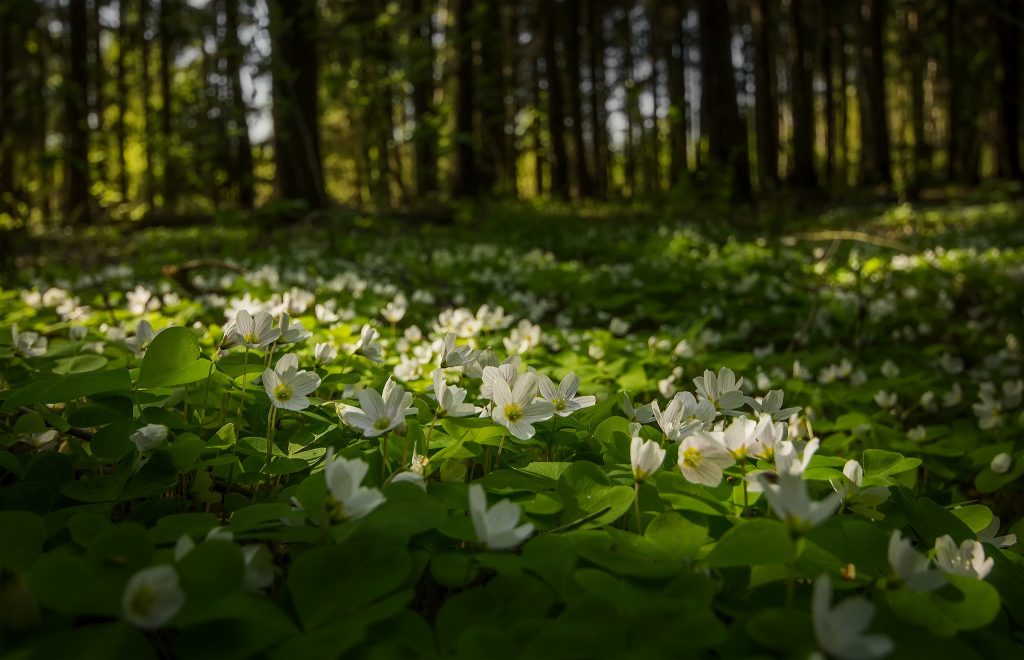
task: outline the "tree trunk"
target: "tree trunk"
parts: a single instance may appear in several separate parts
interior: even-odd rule
[[[577,192],[580,197],[592,197],[593,187],[586,156],[586,144],[584,140],[581,79],[580,69],[582,42],[580,35],[580,30],[583,24],[580,0],[566,0],[567,20],[565,25],[566,35],[565,45],[570,114],[570,118],[572,122],[573,156],[577,186]]]
[[[178,0],[161,0],[158,16],[158,33],[160,53],[159,71],[160,81],[161,107],[160,119],[161,123],[161,158],[163,162],[162,203],[164,207],[173,210],[176,204],[176,193],[177,174],[172,149],[172,106],[171,75],[173,36],[171,32],[171,21],[176,19],[176,8],[170,5]]]
[[[1000,156],[999,169],[1002,176],[1019,181],[1022,177],[1020,158],[1020,62],[1021,0],[1001,0],[1000,5],[1001,13],[995,19],[998,23],[999,60],[998,75],[1000,100],[998,112]]]
[[[437,171],[437,139],[433,106],[434,84],[433,80],[434,52],[432,41],[433,30],[431,21],[433,12],[431,0],[412,0],[413,21],[410,38],[414,52],[410,66],[410,76],[412,80],[412,99],[415,122],[413,142],[416,188],[417,195],[421,197],[436,195],[438,190]]]
[[[147,29],[149,10],[149,0],[139,0],[139,14],[138,37],[141,47],[141,101],[143,120],[144,178],[144,195],[148,211],[155,207],[155,183],[153,149],[153,142],[150,105],[152,90],[150,70],[150,41],[147,35]]]
[[[891,183],[891,161],[885,83],[884,50],[885,0],[861,0],[860,86],[861,106],[861,146],[860,179],[863,184]]]
[[[14,77],[14,62],[15,42],[18,33],[12,10],[7,5],[0,7],[0,212],[7,210],[7,196],[15,193],[14,172],[14,154],[15,128],[13,117],[14,105],[13,97]]]
[[[591,86],[590,95],[590,116],[592,131],[594,187],[595,197],[604,198],[608,190],[608,150],[606,104],[604,18],[602,0],[588,0],[587,6],[588,32],[588,59]]]
[[[824,83],[825,145],[825,163],[824,180],[829,184],[833,183],[835,172],[836,140],[836,89],[834,77],[834,51],[835,47],[832,20],[828,12],[819,12],[823,37],[821,47],[821,66]]]
[[[453,0],[454,4],[453,26],[456,67],[455,130],[453,196],[459,198],[476,196],[479,192],[479,187],[474,140],[474,122],[475,80],[473,62],[473,37],[470,24],[471,14],[473,10],[473,0]]]
[[[95,129],[89,128],[98,139],[92,141],[92,146],[99,154],[93,175],[95,179],[102,183],[107,181],[107,149],[105,127],[105,118],[106,102],[104,92],[104,80],[105,72],[102,54],[102,37],[103,27],[101,21],[101,10],[102,0],[91,0],[91,7],[92,11],[89,21],[89,40],[88,49],[90,53],[90,83],[92,91],[90,102],[91,113],[95,120]]]
[[[919,10],[920,3],[916,2],[905,8],[906,30],[906,61],[909,69],[910,93],[910,117],[913,139],[912,159],[907,194],[911,199],[916,199],[927,175],[929,155],[925,134],[925,110],[924,87],[925,61],[921,22],[922,16]]]
[[[116,130],[118,157],[118,186],[122,203],[127,202],[129,194],[128,187],[128,177],[126,155],[128,95],[127,86],[126,53],[130,45],[130,33],[128,25],[128,3],[124,0],[118,0],[119,12],[117,35],[118,52],[117,59],[117,75],[116,84],[117,90],[118,120]]]
[[[88,64],[88,15],[86,0],[70,0],[69,7],[67,78],[64,83],[65,109],[65,135],[64,154],[66,195],[64,208],[65,220],[72,224],[89,223],[91,216],[89,153],[88,102],[87,97],[89,85]]]
[[[674,186],[688,173],[687,152],[687,113],[685,67],[685,47],[683,39],[682,21],[684,10],[683,0],[663,0],[663,19],[668,28],[665,56],[667,66],[669,107],[668,112],[670,154],[669,177],[670,186]]]
[[[225,58],[226,74],[230,81],[230,132],[232,136],[232,180],[237,193],[238,204],[244,209],[252,209],[255,201],[254,182],[254,165],[247,118],[248,112],[243,93],[241,81],[241,73],[244,51],[239,40],[239,0],[224,0],[225,34]]]
[[[791,183],[800,188],[813,188],[817,183],[814,162],[815,124],[814,110],[812,49],[808,47],[809,29],[802,0],[790,0],[790,14],[794,48],[792,66],[793,98],[793,124],[794,168],[792,174]]]
[[[548,87],[548,129],[551,148],[551,193],[562,199],[569,199],[568,159],[565,136],[564,96],[560,69],[556,50],[557,30],[554,11],[542,11],[544,54],[546,78]]]
[[[708,147],[709,165],[720,168],[731,176],[732,196],[737,201],[750,200],[750,174],[745,127],[739,114],[734,72],[731,56],[731,30],[727,4],[718,0],[700,0],[700,34],[702,91],[701,112],[701,125]]]
[[[660,129],[658,121],[658,109],[660,101],[659,74],[661,55],[660,45],[662,40],[658,23],[656,7],[645,13],[648,21],[647,39],[649,68],[648,91],[651,101],[650,125],[648,130],[647,122],[643,118],[641,109],[641,119],[645,135],[644,139],[645,187],[647,192],[651,194],[659,192],[661,188],[660,159],[661,146]]]
[[[477,90],[478,100],[476,104],[479,118],[479,138],[476,142],[481,145],[484,157],[479,164],[482,180],[481,187],[489,191],[501,190],[507,185],[508,173],[504,170],[507,159],[507,146],[505,130],[505,96],[507,89],[504,74],[504,52],[501,28],[501,3],[496,0],[485,0],[474,18],[476,22],[473,30],[479,44],[480,60],[480,83]]]
[[[776,187],[779,181],[778,160],[779,147],[778,118],[775,91],[774,58],[772,31],[772,16],[770,0],[753,0],[751,4],[751,17],[754,45],[755,103],[755,129],[757,154],[758,176],[761,189],[770,189]]]
[[[283,198],[304,201],[308,209],[314,210],[326,207],[327,197],[324,189],[320,145],[318,84],[319,55],[317,45],[318,6],[316,0],[270,0],[271,15],[275,175],[278,193]]]
[[[636,147],[635,128],[637,122],[636,111],[637,106],[636,97],[638,93],[634,76],[633,40],[631,19],[627,10],[620,25],[622,43],[621,72],[620,78],[624,91],[624,111],[626,123],[625,131],[624,158],[624,181],[623,192],[633,197],[638,191],[637,181],[636,162],[637,151]]]

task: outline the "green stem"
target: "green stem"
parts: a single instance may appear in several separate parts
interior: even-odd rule
[[[267,441],[266,464],[268,468],[272,460],[273,441],[275,432],[277,407],[272,405],[270,408],[268,415],[267,428]]]
[[[390,433],[386,433],[381,440],[381,444],[382,456],[380,474],[380,480],[382,484],[385,482],[387,470],[388,444]]]
[[[248,358],[249,354],[249,347],[246,345],[243,361],[243,373],[241,387],[241,393],[240,400],[236,416],[240,428],[241,424],[242,414],[246,387]]]
[[[204,392],[202,402],[202,407],[200,415],[200,424],[202,424],[206,409],[210,387],[210,382],[212,378],[212,374],[214,370],[215,364],[213,360],[211,360],[211,364],[205,381]]]
[[[642,535],[642,529],[641,516],[639,504],[639,487],[640,481],[635,479],[634,486],[634,496],[633,503],[636,531],[638,535]]]

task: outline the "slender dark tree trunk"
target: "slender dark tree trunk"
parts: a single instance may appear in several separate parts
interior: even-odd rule
[[[534,164],[534,178],[535,194],[539,196],[543,195],[545,191],[545,176],[544,172],[547,161],[546,147],[542,136],[543,130],[541,118],[541,109],[543,105],[541,85],[540,58],[539,47],[534,47],[531,58],[532,84],[532,97],[534,113],[530,128],[532,141]]]
[[[118,0],[119,16],[117,34],[118,53],[117,58],[117,77],[116,81],[117,93],[118,120],[116,130],[118,158],[118,185],[121,201],[126,203],[129,194],[128,187],[128,178],[126,154],[128,94],[127,87],[126,54],[130,44],[130,32],[128,24],[128,4],[126,0]]]
[[[772,4],[770,0],[751,0],[751,16],[754,44],[755,102],[755,127],[759,184],[762,189],[769,189],[778,185],[779,178],[778,165],[779,140],[777,107],[775,93],[773,21]]]
[[[606,101],[605,64],[604,17],[602,0],[587,0],[588,36],[588,59],[590,74],[591,90],[589,99],[590,103],[590,118],[592,129],[594,187],[595,197],[604,198],[608,190],[608,153]]]
[[[454,0],[454,40],[456,52],[456,66],[455,131],[453,196],[457,198],[476,196],[479,192],[479,182],[474,141],[474,102],[476,94],[473,60],[473,37],[470,24],[473,7],[473,0]]]
[[[809,29],[802,0],[790,0],[790,14],[794,48],[792,66],[793,96],[793,124],[794,167],[791,182],[795,187],[808,188],[816,186],[817,180],[814,164],[815,123],[814,110],[812,49],[808,47]]]
[[[153,151],[154,143],[152,131],[150,102],[152,93],[152,86],[150,70],[150,40],[147,32],[148,28],[149,4],[150,0],[139,0],[138,29],[138,37],[141,48],[141,106],[143,118],[144,181],[143,185],[146,204],[148,209],[153,209],[155,205],[155,194],[156,190]]]
[[[822,55],[821,62],[822,76],[824,81],[825,145],[825,165],[824,178],[827,183],[831,184],[834,180],[835,170],[836,143],[836,126],[837,118],[835,97],[836,93],[834,63],[834,50],[835,46],[832,19],[828,12],[823,11],[819,13],[822,31],[821,50]]]
[[[885,0],[861,0],[860,84],[861,110],[861,142],[862,156],[860,164],[861,183],[891,183],[891,162],[885,82],[884,51],[884,35],[886,4]]]
[[[7,204],[6,197],[15,193],[14,172],[14,146],[15,136],[13,116],[14,106],[13,96],[14,80],[14,65],[13,61],[17,36],[16,24],[13,12],[7,4],[0,7],[0,211],[5,211]]]
[[[172,27],[171,22],[177,20],[177,7],[172,5],[178,0],[160,0],[158,19],[158,33],[160,53],[159,70],[161,102],[160,122],[161,136],[160,142],[163,165],[162,194],[163,206],[172,210],[176,207],[177,187],[177,174],[172,144],[172,117],[173,109],[171,71],[173,42]]]
[[[519,111],[519,61],[520,55],[518,17],[518,5],[499,4],[504,44],[502,66],[505,89],[503,109],[505,114],[503,126],[505,145],[504,154],[508,191],[514,198],[519,196],[518,166],[519,156],[515,127]]]
[[[489,191],[501,190],[506,187],[508,176],[505,166],[507,161],[507,145],[505,127],[505,96],[508,89],[504,68],[504,46],[501,28],[501,3],[497,0],[485,0],[475,18],[474,32],[478,37],[480,60],[480,83],[477,90],[478,100],[476,104],[479,118],[479,137],[477,141],[482,147],[484,157],[479,164],[483,181],[481,186]]]
[[[624,181],[623,192],[633,196],[638,193],[636,165],[636,158],[637,152],[636,143],[637,106],[636,99],[638,92],[634,77],[635,69],[634,65],[632,23],[627,9],[620,25],[622,54],[620,79],[624,89],[624,111],[626,122],[624,153]]]
[[[569,193],[568,157],[565,138],[565,119],[563,85],[558,60],[556,44],[558,31],[555,22],[555,12],[542,10],[544,54],[546,78],[548,89],[548,129],[551,148],[551,190],[552,194],[563,199],[568,199]]]
[[[700,0],[700,32],[702,93],[701,110],[702,131],[707,142],[709,163],[731,174],[733,198],[739,201],[750,200],[750,174],[745,127],[739,115],[735,77],[731,57],[731,30],[727,3],[716,0]]]
[[[285,199],[303,200],[309,209],[321,209],[327,205],[327,197],[324,188],[320,146],[318,84],[319,54],[317,49],[318,7],[316,0],[271,0],[272,69],[273,78],[274,155],[278,194]]]
[[[687,150],[687,113],[685,67],[685,48],[683,40],[682,20],[684,11],[684,0],[663,0],[662,17],[667,27],[665,50],[665,57],[667,65],[669,142],[670,146],[669,177],[670,186],[674,186],[688,173]]]
[[[582,43],[580,36],[580,30],[583,26],[581,6],[580,0],[567,0],[566,8],[567,12],[565,49],[570,113],[570,118],[572,122],[573,156],[578,196],[583,197],[591,197],[593,193],[593,186],[586,156],[586,144],[584,138],[583,115],[583,99],[580,68]]]
[[[437,139],[433,106],[434,86],[433,75],[434,59],[432,19],[433,9],[431,0],[412,0],[413,23],[410,36],[410,40],[415,52],[411,63],[410,76],[413,84],[412,97],[415,125],[413,141],[416,188],[417,195],[422,196],[434,195],[438,192],[437,169]]]
[[[90,96],[90,104],[91,114],[95,119],[95,128],[92,132],[96,139],[92,140],[92,148],[98,152],[100,156],[97,161],[92,175],[98,182],[106,183],[108,170],[107,161],[107,149],[105,127],[105,120],[106,100],[104,92],[104,84],[105,72],[102,54],[102,38],[103,26],[101,20],[101,14],[102,0],[91,0],[91,15],[89,21],[89,41],[88,45],[90,65],[90,83],[92,92]]]
[[[645,14],[648,22],[647,39],[647,52],[650,69],[647,88],[651,101],[650,126],[643,119],[641,109],[641,119],[645,130],[644,151],[645,188],[648,193],[655,193],[661,190],[660,158],[661,144],[660,127],[658,121],[658,109],[660,102],[659,78],[661,65],[661,32],[657,17],[657,8],[653,8]]]
[[[999,57],[998,76],[1000,101],[998,111],[999,135],[1000,173],[1005,177],[1019,181],[1022,177],[1020,159],[1020,103],[1021,99],[1020,82],[1021,70],[1020,33],[1023,28],[1021,21],[1021,0],[1000,0],[1001,15],[995,18],[998,26]]]
[[[67,66],[67,78],[64,84],[65,108],[65,136],[64,153],[65,175],[65,201],[64,208],[65,220],[72,224],[89,222],[91,218],[88,109],[89,78],[88,73],[88,14],[86,0],[70,0],[68,18],[68,32],[69,36]]]
[[[948,124],[947,147],[946,176],[949,181],[957,180],[960,171],[959,164],[961,151],[959,130],[960,116],[959,96],[961,87],[960,81],[961,73],[961,66],[957,58],[957,26],[958,16],[956,0],[946,0],[945,35],[947,78],[947,120]]]
[[[233,173],[232,179],[237,192],[238,203],[244,209],[252,209],[255,201],[254,182],[254,163],[248,127],[248,109],[245,101],[241,82],[243,57],[244,51],[239,40],[239,0],[224,0],[225,33],[225,56],[226,74],[230,81],[230,129],[233,139],[232,167]]]
[[[912,149],[909,182],[906,193],[912,199],[917,197],[927,175],[929,156],[925,133],[925,111],[924,84],[925,60],[921,21],[920,2],[915,2],[905,7],[906,35],[906,53],[905,58],[909,69],[910,99],[910,119],[914,144]]]

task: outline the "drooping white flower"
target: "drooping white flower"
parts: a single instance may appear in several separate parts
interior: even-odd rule
[[[328,448],[325,464],[324,473],[330,498],[331,516],[337,520],[358,519],[368,514],[387,500],[379,489],[366,487],[361,485],[369,469],[369,465],[361,459],[349,459],[334,455],[333,448]]]
[[[467,344],[456,346],[456,335],[453,333],[447,333],[443,339],[442,346],[440,352],[440,365],[442,368],[463,366],[473,362],[476,357],[477,351]]]
[[[358,397],[361,408],[348,407],[343,414],[344,421],[351,426],[362,431],[364,436],[370,438],[379,436],[403,425],[405,417],[415,413],[415,409],[412,405],[412,395],[389,378],[380,394],[370,387],[358,391]]]
[[[990,468],[992,472],[1002,475],[1007,473],[1012,466],[1012,458],[1008,452],[1002,452],[993,457],[990,463]]]
[[[125,587],[122,597],[123,616],[129,622],[142,629],[153,630],[160,628],[174,617],[184,604],[185,595],[180,587],[177,573],[173,567],[168,565],[159,565],[139,570],[134,574]]]
[[[442,369],[435,369],[432,375],[434,394],[438,402],[437,417],[463,417],[475,414],[479,411],[475,405],[464,402],[468,392],[463,388],[447,384]]]
[[[300,342],[312,336],[312,332],[308,331],[304,326],[300,320],[292,320],[287,312],[282,312],[280,322],[280,335],[277,341],[281,344],[288,344]]]
[[[994,516],[989,524],[982,530],[977,533],[978,542],[988,543],[998,548],[1006,548],[1017,544],[1017,535],[1012,533],[1001,536],[997,536],[1000,528],[1000,520],[998,516]]]
[[[782,408],[784,400],[784,392],[781,390],[769,390],[767,394],[759,401],[755,399],[747,399],[747,403],[758,413],[768,415],[775,421],[782,421],[799,412],[800,406],[786,408]]]
[[[168,432],[168,427],[160,424],[148,424],[130,434],[130,441],[134,443],[140,453],[144,453],[157,447],[167,438]]]
[[[314,350],[314,362],[318,365],[325,365],[334,361],[337,356],[337,351],[334,346],[328,343],[316,343]]]
[[[151,324],[147,321],[143,319],[138,322],[136,326],[135,335],[124,340],[127,345],[131,348],[137,357],[141,358],[152,341],[156,334]]]
[[[875,507],[887,500],[890,494],[889,489],[881,485],[862,488],[863,476],[863,469],[857,460],[848,460],[844,466],[843,471],[843,478],[830,480],[831,485],[842,500],[844,505],[849,507],[857,513],[873,519],[880,519],[882,515],[874,511]]]
[[[43,336],[35,332],[28,331],[19,333],[17,324],[11,325],[12,344],[16,353],[26,357],[37,357],[45,354],[48,346],[48,340]]]
[[[666,452],[657,442],[652,440],[644,441],[641,437],[633,436],[631,442],[630,451],[631,465],[634,477],[638,481],[644,480],[657,472],[663,464]]]
[[[724,469],[733,465],[734,460],[731,454],[724,448],[720,439],[715,437],[711,432],[700,431],[685,438],[679,444],[677,464],[684,477],[691,482],[715,488],[721,482]]]
[[[651,404],[646,404],[634,407],[632,399],[627,392],[622,392],[620,396],[619,403],[620,409],[624,412],[624,417],[628,420],[634,420],[644,424],[652,422],[655,418]]]
[[[258,592],[268,587],[273,583],[274,577],[273,557],[265,545],[261,544],[248,544],[241,547],[245,568],[243,587],[248,592]]]
[[[469,486],[469,496],[470,514],[478,540],[491,550],[504,550],[516,547],[532,534],[535,526],[531,523],[519,524],[522,508],[506,499],[502,500],[488,509],[485,491],[481,485],[474,483]]]
[[[377,341],[379,334],[377,330],[367,324],[362,326],[360,333],[360,337],[353,352],[355,354],[360,354],[373,362],[382,362],[382,350],[381,346]]]
[[[555,412],[558,416],[565,417],[581,409],[595,405],[596,397],[592,395],[582,396],[576,396],[581,380],[571,371],[564,376],[557,388],[549,377],[543,374],[539,376],[539,388],[541,397],[553,406]]]
[[[862,596],[849,597],[832,608],[832,590],[830,578],[823,574],[816,579],[814,586],[812,609],[813,626],[818,644],[829,656],[845,660],[868,660],[884,657],[891,653],[894,647],[892,642],[887,636],[879,634],[864,634],[874,616],[875,606]]]
[[[947,573],[975,578],[981,580],[985,578],[994,566],[994,559],[990,557],[986,558],[983,545],[974,539],[965,539],[958,548],[951,536],[947,534],[936,539],[935,544],[936,555],[935,560],[938,567]]]
[[[252,315],[246,310],[241,310],[235,315],[234,326],[234,339],[251,349],[260,349],[265,347],[277,340],[281,332],[280,328],[274,327],[274,319],[268,312],[261,310]],[[227,340],[227,331],[224,336]]]
[[[941,573],[931,568],[931,562],[929,558],[916,550],[908,539],[903,539],[899,530],[893,530],[888,547],[888,559],[893,572],[898,579],[903,582],[911,589],[917,591],[929,591],[939,588],[946,582]]]
[[[535,433],[533,423],[551,418],[555,411],[553,406],[548,401],[535,401],[538,389],[536,374],[527,373],[518,376],[513,388],[502,378],[496,378],[492,384],[492,420],[506,427],[513,436],[521,440],[529,440]]]
[[[808,493],[806,483],[799,473],[781,471],[776,474],[760,473],[756,478],[774,514],[796,532],[805,532],[820,524],[834,514],[841,502],[839,493],[832,493],[820,501],[811,500]]]
[[[298,370],[298,359],[296,354],[290,353],[281,357],[273,369],[266,369],[262,377],[262,382],[266,392],[272,404],[276,407],[295,411],[302,410],[309,406],[308,395],[315,391],[320,384],[320,376],[310,371]]]

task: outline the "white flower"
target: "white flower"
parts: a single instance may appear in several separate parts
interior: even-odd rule
[[[488,549],[495,550],[511,549],[519,545],[532,534],[535,526],[531,523],[518,525],[521,515],[521,510],[519,506],[506,499],[499,502],[488,510],[485,491],[480,484],[470,484],[469,492],[470,513],[477,537]]]
[[[731,454],[724,448],[720,439],[716,439],[711,433],[701,431],[683,439],[678,448],[678,466],[687,481],[715,488],[721,481],[724,469],[733,465],[734,460]]]
[[[1006,452],[1002,452],[993,457],[990,463],[990,467],[991,471],[997,474],[1006,474],[1010,469],[1012,465],[1012,457]]]
[[[173,567],[168,565],[160,565],[143,569],[135,573],[128,582],[122,596],[122,606],[124,618],[129,622],[144,630],[154,630],[160,628],[174,617],[184,604],[185,596],[179,585],[178,575]]]
[[[641,423],[649,423],[655,420],[651,404],[647,404],[635,407],[630,396],[627,392],[622,392],[620,396],[619,405],[627,420],[635,420]]]
[[[503,341],[504,346],[509,354],[523,354],[540,343],[542,334],[540,326],[532,323],[526,319],[522,319],[517,325]]]
[[[915,442],[923,442],[927,437],[927,429],[922,425],[918,425],[908,430],[907,435],[909,439]]]
[[[592,343],[588,345],[588,356],[593,360],[598,361],[602,360],[606,356],[606,352],[603,347],[596,343]]]
[[[11,328],[12,342],[15,352],[26,357],[37,357],[45,354],[47,350],[48,340],[44,337],[35,332],[28,331],[19,333],[17,324],[13,324]]]
[[[443,369],[435,369],[432,375],[434,394],[438,402],[437,417],[463,417],[475,414],[479,411],[476,406],[470,403],[465,403],[467,392],[464,388],[447,385],[444,374]]]
[[[536,375],[530,373],[518,376],[513,389],[503,378],[496,378],[492,384],[492,399],[494,403],[492,411],[492,419],[508,429],[513,436],[521,440],[527,440],[533,437],[535,431],[533,423],[551,418],[555,411],[553,405],[545,401],[534,401],[538,388]]]
[[[296,343],[304,340],[312,336],[312,332],[308,331],[300,320],[291,321],[289,314],[282,311],[280,323],[280,334],[278,342],[284,344]]]
[[[810,499],[805,482],[800,473],[780,472],[776,475],[761,473],[756,477],[766,498],[774,514],[795,531],[804,532],[822,523],[832,515],[841,503],[839,493],[831,493],[824,500],[814,501]]]
[[[272,404],[276,407],[295,411],[304,409],[309,406],[308,395],[315,391],[320,384],[320,377],[315,373],[304,370],[298,370],[298,358],[293,352],[281,357],[273,370],[266,369],[261,379],[266,392]]]
[[[488,365],[482,366],[481,377],[482,381],[480,392],[482,397],[487,398],[493,398],[493,385],[496,380],[503,380],[510,388],[514,386],[519,376],[518,370],[520,363],[519,357],[514,358],[496,366]],[[486,357],[488,353],[484,352],[479,356],[482,358]]]
[[[706,413],[710,410],[710,419],[713,419],[715,414],[713,406],[707,401],[697,402],[691,393],[684,392],[670,400],[663,412],[655,400],[650,405],[653,416],[665,435],[671,440],[678,441],[703,428],[706,420],[710,421]]]
[[[135,444],[139,452],[143,453],[157,447],[167,438],[168,432],[168,427],[160,424],[149,424],[130,434],[130,441]]]
[[[776,422],[766,415],[762,415],[762,419],[765,419],[758,432],[755,438],[757,445],[750,448],[750,453],[756,457],[768,461],[773,461],[775,456],[776,448],[780,446],[786,434],[787,428],[787,424],[780,422]]]
[[[693,378],[693,382],[700,398],[708,400],[719,409],[726,410],[732,410],[741,406],[745,402],[745,398],[740,389],[743,383],[743,378],[737,380],[734,373],[730,368],[722,367],[716,376],[714,372],[706,369],[702,377]]]
[[[324,473],[331,501],[332,517],[337,520],[356,519],[363,517],[385,502],[387,498],[377,489],[360,486],[368,471],[369,465],[361,459],[346,459],[340,456],[335,457],[333,448],[328,448],[325,464]]]
[[[962,388],[958,382],[954,382],[949,391],[943,394],[942,400],[944,407],[953,407],[961,403],[963,394],[962,392]]]
[[[557,391],[550,377],[540,374],[539,381],[540,396],[553,406],[556,415],[566,417],[578,410],[595,405],[596,397],[592,395],[584,396],[576,396],[581,381],[574,373],[570,372],[560,381]]]
[[[252,349],[262,349],[279,338],[281,332],[280,328],[274,327],[273,317],[266,311],[257,311],[253,316],[246,310],[240,310],[235,317],[233,329],[233,339]],[[228,338],[227,330],[224,337]]]
[[[273,583],[274,575],[272,555],[264,544],[250,544],[241,547],[245,568],[243,587],[246,591],[257,592],[268,587]]]
[[[898,395],[895,393],[891,393],[885,390],[878,390],[873,397],[877,405],[882,408],[887,410],[893,408],[896,404],[898,400]]]
[[[845,463],[843,470],[844,478],[830,480],[831,484],[846,506],[850,506],[855,512],[873,519],[881,518],[881,514],[874,511],[875,507],[887,500],[890,494],[888,488],[879,485],[866,488],[861,487],[863,479],[863,469],[857,460],[850,460]]]
[[[812,609],[813,626],[818,644],[828,655],[845,660],[865,660],[886,657],[894,648],[892,641],[883,634],[864,634],[875,614],[875,607],[865,597],[855,596],[846,599],[834,607],[831,606],[832,590],[829,577],[823,574],[816,579],[814,586]]]
[[[629,330],[630,324],[626,321],[617,317],[613,317],[610,322],[609,329],[612,334],[619,336],[624,336]]]
[[[337,351],[330,343],[316,343],[314,350],[314,362],[318,365],[324,365],[334,361],[337,356]]]
[[[376,341],[380,334],[373,328],[367,324],[362,326],[360,333],[360,337],[355,347],[354,354],[361,354],[371,361],[376,362],[382,362],[382,349],[380,344]]]
[[[788,440],[780,442],[776,445],[774,454],[776,470],[780,473],[792,474],[799,476],[803,474],[820,445],[820,441],[816,438],[811,438],[804,446],[799,458],[795,443]]]
[[[992,520],[984,529],[977,533],[977,537],[980,542],[988,543],[998,548],[1004,548],[1016,545],[1017,541],[1016,535],[1012,533],[1002,536],[997,536],[1000,526],[1000,520],[998,516],[993,516]]]
[[[888,559],[893,572],[898,579],[907,584],[910,589],[917,591],[930,591],[938,588],[945,584],[945,580],[940,572],[931,569],[931,562],[928,557],[915,550],[909,539],[903,539],[899,530],[893,530],[888,547]]]
[[[467,344],[456,346],[456,335],[453,333],[448,333],[444,336],[440,356],[440,367],[454,367],[463,366],[473,362],[476,357],[477,351]]]
[[[123,341],[130,347],[138,358],[141,358],[152,341],[156,334],[151,324],[145,320],[141,320],[137,323],[134,337],[128,338]]]
[[[407,304],[405,298],[401,296],[397,296],[394,300],[387,303],[385,307],[380,311],[385,320],[392,324],[396,324],[402,320],[406,313],[407,309]]]
[[[900,373],[899,367],[889,359],[885,360],[881,366],[881,372],[883,376],[890,379],[898,377]]]
[[[75,341],[79,341],[84,340],[88,333],[88,330],[85,326],[79,325],[71,325],[69,328],[69,336],[71,340]]]
[[[972,405],[972,409],[978,420],[978,425],[981,430],[990,430],[1002,424],[1002,403],[995,398],[993,394],[982,392],[979,395],[980,401]]]
[[[757,453],[759,445],[758,437],[764,425],[771,423],[770,417],[763,416],[760,423],[745,417],[737,417],[725,428],[722,434],[723,445],[732,455],[736,460],[744,460],[750,452]]]
[[[357,395],[362,408],[349,407],[343,414],[344,421],[351,426],[361,430],[366,438],[376,437],[403,425],[405,416],[415,414],[415,409],[412,405],[412,393],[406,393],[403,387],[396,384],[389,378],[380,394],[371,388],[361,389]]]
[[[986,558],[983,545],[974,539],[966,539],[957,547],[955,542],[950,535],[944,535],[936,539],[935,544],[936,555],[935,560],[938,567],[947,573],[975,578],[980,580],[985,578],[994,566],[994,559],[990,557]]]
[[[648,478],[658,471],[662,465],[667,452],[655,441],[651,440],[645,441],[640,437],[634,436],[631,441],[630,451],[631,465],[634,477],[638,481]]]

